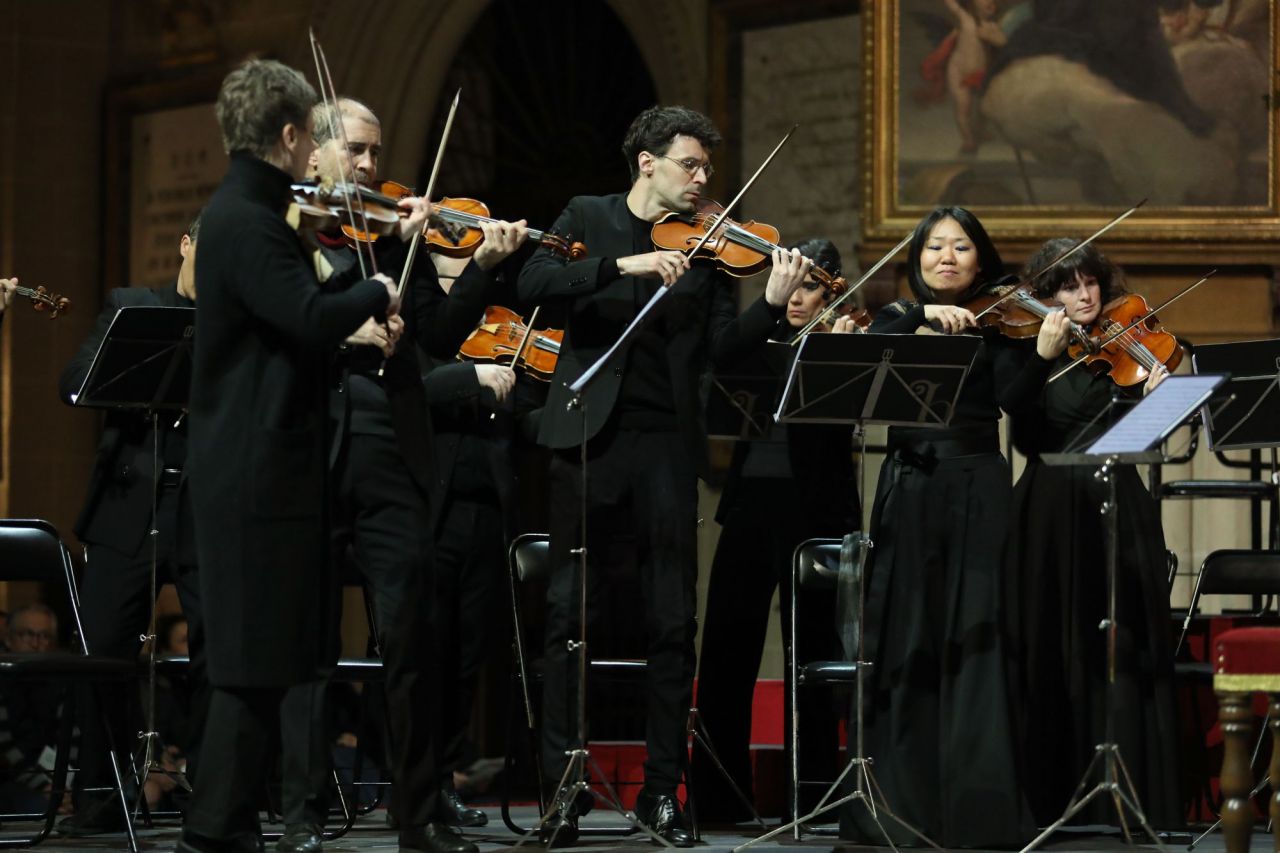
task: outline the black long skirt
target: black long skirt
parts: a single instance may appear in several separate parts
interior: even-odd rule
[[[1012,493],[1008,464],[998,452],[941,459],[930,473],[905,463],[895,453],[882,467],[872,518],[873,555],[869,574],[864,658],[874,661],[865,725],[867,751],[888,808],[943,847],[1018,848],[1034,833],[1019,793],[999,618],[1002,558]],[[855,801],[842,814],[842,837],[882,846],[886,841],[863,805]],[[880,821],[896,843],[913,844],[919,841],[881,812]]]
[[[1039,825],[1053,821],[1062,813],[1094,754],[1094,746],[1106,740],[1106,633],[1099,627],[1107,612],[1107,536],[1100,508],[1108,493],[1105,485],[1094,479],[1094,468],[1051,466],[1032,462],[1016,485],[1006,566],[1009,642],[1021,768],[1028,800]],[[1174,829],[1184,824],[1177,755],[1178,723],[1173,678],[1173,644],[1165,547],[1158,506],[1132,468],[1122,468],[1117,483],[1120,541],[1117,601],[1117,669],[1113,715],[1115,738],[1149,820],[1157,828]],[[1100,797],[1076,822],[1116,824],[1116,814],[1110,797]]]

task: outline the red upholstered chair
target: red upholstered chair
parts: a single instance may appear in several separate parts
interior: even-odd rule
[[[1214,649],[1214,688],[1220,703],[1220,719],[1224,740],[1224,756],[1220,782],[1224,802],[1221,814],[1227,853],[1245,853],[1249,850],[1254,814],[1250,795],[1254,787],[1250,758],[1252,719],[1252,697],[1255,692],[1264,691],[1269,694],[1273,748],[1269,771],[1273,791],[1269,809],[1273,827],[1280,823],[1280,628],[1256,628],[1231,629],[1218,636]],[[1280,834],[1276,834],[1275,848],[1280,853]]]

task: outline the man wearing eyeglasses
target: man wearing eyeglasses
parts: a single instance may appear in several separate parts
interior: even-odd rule
[[[689,108],[656,106],[635,118],[621,146],[633,181],[628,192],[607,196],[573,198],[553,228],[587,244],[589,257],[572,262],[540,249],[521,271],[519,297],[527,303],[560,303],[566,312],[565,337],[539,430],[539,442],[555,450],[551,466],[551,580],[548,593],[544,695],[543,758],[547,778],[559,780],[577,738],[576,655],[569,645],[578,635],[578,569],[582,508],[580,445],[588,441],[588,577],[593,588],[611,566],[609,548],[628,533],[634,533],[648,647],[645,785],[635,802],[638,819],[674,846],[692,845],[675,793],[686,761],[686,729],[695,659],[697,478],[708,466],[699,392],[700,378],[707,364],[729,365],[766,339],[811,265],[799,252],[776,252],[765,293],[737,317],[736,296],[726,277],[706,266],[691,267],[684,253],[652,249],[651,225],[670,213],[694,213],[713,172],[709,154],[722,139],[709,118]],[[572,406],[568,386],[609,349],[660,287],[672,288],[643,328],[583,393],[580,406]],[[577,818],[590,807],[591,797],[562,802],[542,833],[552,846],[567,846],[577,838]],[[599,618],[589,605],[589,624]]]

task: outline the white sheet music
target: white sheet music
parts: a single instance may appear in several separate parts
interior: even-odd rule
[[[1086,452],[1091,455],[1138,453],[1154,448],[1170,434],[1199,407],[1205,403],[1225,377],[1218,375],[1194,375],[1190,376],[1171,376],[1145,397],[1094,443]]]

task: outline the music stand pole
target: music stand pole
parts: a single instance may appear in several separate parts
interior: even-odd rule
[[[855,753],[839,776],[811,812],[803,816],[795,815],[793,820],[734,848],[732,853],[738,853],[760,842],[768,840],[793,829],[796,840],[800,840],[799,829],[801,825],[852,802],[858,802],[863,806],[891,849],[896,851],[897,847],[878,816],[881,812],[918,839],[936,850],[943,851],[941,847],[891,810],[888,806],[871,769],[873,760],[866,755],[864,737],[864,677],[872,662],[859,660],[855,664]],[[861,500],[863,517],[861,543],[858,561],[858,587],[856,616],[858,623],[858,658],[862,657],[865,622],[865,571],[866,559],[874,545],[866,532],[868,510]],[[859,435],[860,483],[865,464],[866,446],[866,427],[860,422],[855,425]],[[854,790],[834,801],[827,801],[841,786],[851,772],[855,777]]]
[[[802,342],[775,417],[780,421],[852,424],[858,433],[860,466],[865,466],[867,425],[871,423],[946,427],[978,348],[977,339],[967,336],[863,335],[815,335]],[[870,508],[862,501],[863,518],[857,567],[856,619],[858,624],[855,673],[854,754],[814,810],[734,848],[735,853],[793,829],[799,839],[799,826],[851,802],[861,803],[889,846],[898,849],[879,817],[883,813],[921,842],[939,850],[943,849],[889,808],[872,771],[873,760],[866,754],[864,731],[865,675],[873,662],[863,660],[865,624],[865,565],[873,544],[867,533]],[[921,370],[928,371],[938,391],[946,384],[946,393],[922,398],[907,373],[919,379]],[[829,801],[852,772],[855,780],[852,792]],[[806,381],[805,367],[814,369]]]
[[[547,810],[530,832],[514,846],[520,847],[531,837],[535,837],[548,822],[559,814],[569,814],[575,809],[577,796],[585,792],[623,817],[635,828],[647,834],[651,840],[667,848],[674,846],[640,821],[633,812],[623,808],[619,797],[591,755],[587,745],[586,711],[587,673],[588,666],[587,645],[588,549],[587,545],[588,497],[588,464],[586,404],[581,395],[585,387],[598,372],[589,371],[590,375],[575,388],[567,408],[580,412],[582,425],[580,449],[580,527],[579,546],[570,551],[578,556],[579,573],[578,596],[579,626],[578,639],[568,641],[568,651],[577,653],[577,738],[575,747],[567,752],[568,761]],[[593,766],[608,796],[594,789],[589,779],[588,766]],[[560,823],[553,831],[547,842],[547,848],[553,848],[564,823]],[[615,348],[596,364],[597,368],[619,351]]]
[[[1115,696],[1117,667],[1119,540],[1118,507],[1118,465],[1162,461],[1163,454],[1155,449],[1206,403],[1224,380],[1224,376],[1183,376],[1170,377],[1133,407],[1134,417],[1123,416],[1085,450],[1041,454],[1042,461],[1051,465],[1099,465],[1094,477],[1107,485],[1107,496],[1101,507],[1108,541],[1106,560],[1107,588],[1107,616],[1101,627],[1107,631],[1107,676],[1105,708],[1104,742],[1095,746],[1094,754],[1062,814],[1022,849],[1022,853],[1034,850],[1098,796],[1111,796],[1126,844],[1133,841],[1125,813],[1126,808],[1160,850],[1167,849],[1150,824],[1140,805],[1138,793],[1115,739]],[[1114,400],[1090,422],[1105,422],[1118,403]],[[1100,766],[1102,775],[1096,785],[1085,791],[1093,772]]]
[[[167,774],[186,790],[191,789],[183,774],[165,770],[155,760],[155,747],[160,738],[155,725],[156,655],[156,612],[159,521],[158,516],[161,464],[159,417],[162,411],[183,409],[189,387],[194,321],[194,308],[150,306],[129,306],[119,310],[105,334],[73,404],[86,407],[139,410],[149,419],[152,432],[152,486],[150,526],[151,553],[149,579],[151,600],[148,630],[138,638],[143,643],[149,642],[147,704],[145,711],[145,730],[137,733],[141,742],[130,758],[138,788],[131,819],[145,808],[145,783],[152,771]],[[120,775],[115,755],[114,737],[108,726],[107,734],[113,771],[118,782]],[[132,834],[132,819],[126,821]]]
[[[1105,741],[1095,746],[1095,753],[1062,815],[1023,848],[1022,853],[1034,850],[1097,797],[1109,794],[1112,798],[1125,842],[1130,845],[1134,841],[1124,814],[1126,807],[1160,850],[1167,849],[1151,826],[1140,805],[1138,795],[1115,738],[1114,704],[1116,679],[1118,622],[1117,605],[1119,550],[1117,467],[1121,462],[1115,455],[1106,458],[1094,478],[1107,484],[1107,498],[1100,510],[1105,517],[1108,542],[1106,565],[1107,579],[1107,619],[1103,626],[1107,632],[1107,672]],[[1101,761],[1102,777],[1094,787],[1084,792],[1085,785]]]

